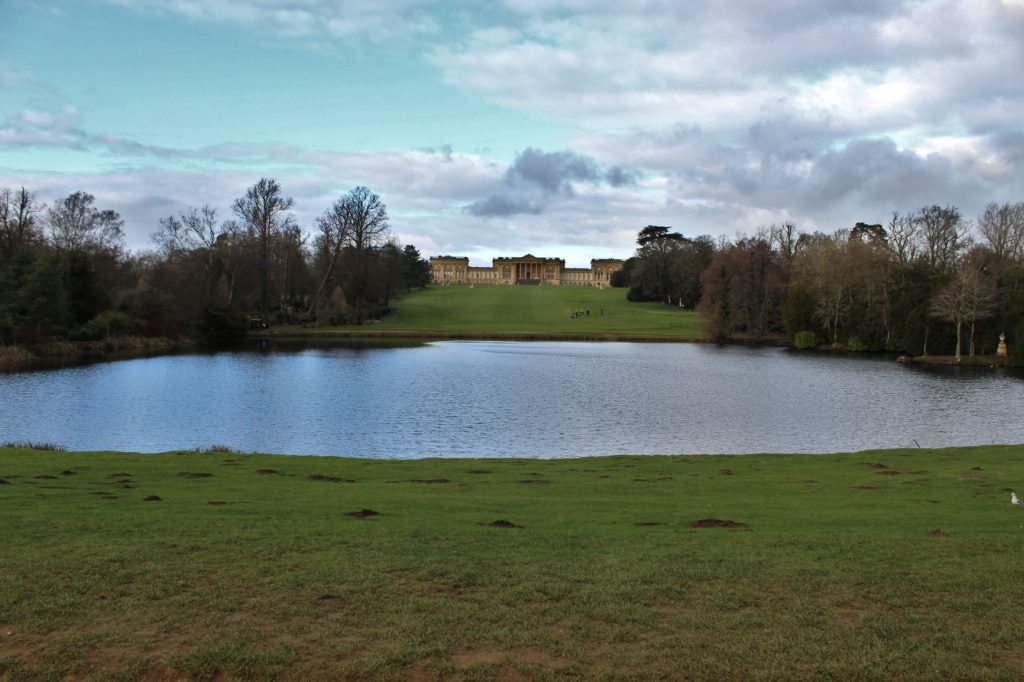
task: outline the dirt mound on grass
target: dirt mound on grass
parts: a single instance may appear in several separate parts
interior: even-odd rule
[[[358,511],[348,512],[344,515],[356,518],[366,518],[378,515],[381,513],[369,508],[364,508]]]
[[[742,523],[731,520],[715,519],[702,519],[690,521],[688,525],[695,528],[747,528],[747,524]]]
[[[143,501],[162,501],[162,498],[156,495],[150,495],[143,499]]]
[[[941,529],[936,528],[938,529],[931,530],[930,535],[935,536],[944,536],[947,534],[941,530]]]
[[[56,476],[50,475],[38,475],[34,477],[35,479],[46,480],[56,480],[57,478]]]
[[[314,474],[307,477],[308,480],[320,481],[335,482],[354,482],[354,480],[336,476],[325,475],[319,474]]]
[[[277,470],[273,469],[257,469],[256,473],[264,475],[274,474],[278,474],[279,472]]]
[[[0,485],[9,485],[12,484],[8,481],[4,479],[0,478]]]
[[[208,505],[218,506],[227,504],[226,503],[226,501],[216,500],[212,500],[214,501],[208,501]]]
[[[179,477],[196,479],[197,478],[204,478],[213,477],[214,474],[206,472],[179,472],[178,475]]]
[[[467,473],[474,474],[490,474],[491,472],[490,470],[480,469],[472,469],[474,470],[469,470],[469,472]]]
[[[64,470],[60,473],[65,476],[74,475],[76,474],[76,472],[72,470]]]
[[[506,528],[522,528],[522,526],[516,524],[510,521],[503,519],[499,519],[483,525],[491,527]]]
[[[442,484],[451,482],[446,478],[436,478],[434,479],[410,479],[409,483],[410,482],[416,483],[437,484]]]
[[[532,484],[545,485],[553,483],[551,480],[541,479],[525,479],[521,480],[518,480],[517,483],[524,484]]]

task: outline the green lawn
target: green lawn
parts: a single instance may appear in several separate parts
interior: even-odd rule
[[[1024,511],[1010,506],[1008,490],[1024,483],[1024,445],[956,449],[884,451],[837,455],[618,457],[557,460],[437,460],[395,461],[209,453],[121,454],[0,450],[0,679],[327,679],[347,678],[514,679],[580,677],[702,679],[1021,679],[1024,675]],[[690,527],[699,519],[735,520],[737,528]],[[381,512],[366,519],[345,515],[366,508]],[[502,519],[520,527],[488,525]]]
[[[691,340],[707,336],[701,315],[677,307],[655,303],[633,303],[626,301],[626,289],[601,289],[585,287],[437,286],[409,294],[395,302],[395,311],[381,321],[361,327],[343,327],[311,329],[280,327],[270,330],[272,334],[329,334],[337,333],[382,334],[416,334],[473,337],[511,337]],[[591,315],[573,319],[573,312],[588,309]]]

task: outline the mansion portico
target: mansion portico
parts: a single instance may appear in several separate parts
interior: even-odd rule
[[[528,254],[522,257],[501,257],[493,259],[491,267],[470,267],[468,257],[439,256],[430,258],[432,282],[436,284],[478,284],[560,286],[610,286],[611,274],[622,269],[624,261],[617,259],[591,259],[591,268],[566,268],[564,259],[538,257]]]

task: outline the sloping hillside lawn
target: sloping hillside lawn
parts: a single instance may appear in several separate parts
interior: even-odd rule
[[[423,290],[415,291],[396,301],[393,312],[380,321],[362,326],[326,327],[307,329],[291,326],[276,327],[269,332],[274,335],[391,334],[493,338],[581,338],[635,340],[692,340],[708,336],[701,315],[675,306],[656,303],[632,303],[626,300],[626,290],[579,287],[485,286],[436,286]],[[587,310],[591,314],[573,318],[574,312]]]
[[[209,453],[125,454],[0,450],[0,679],[85,679],[556,679],[566,677],[749,679],[1022,679],[1024,511],[1010,505],[1008,490],[1024,482],[1024,446],[803,455],[620,457],[561,460],[437,460],[395,461]]]

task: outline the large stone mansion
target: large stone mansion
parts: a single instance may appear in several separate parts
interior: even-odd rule
[[[565,268],[565,259],[536,257],[529,254],[521,257],[501,257],[493,259],[491,267],[471,267],[467,257],[438,256],[430,258],[432,282],[436,284],[475,284],[565,286],[610,286],[612,274],[622,269],[624,261],[619,259],[591,259],[591,268]]]

